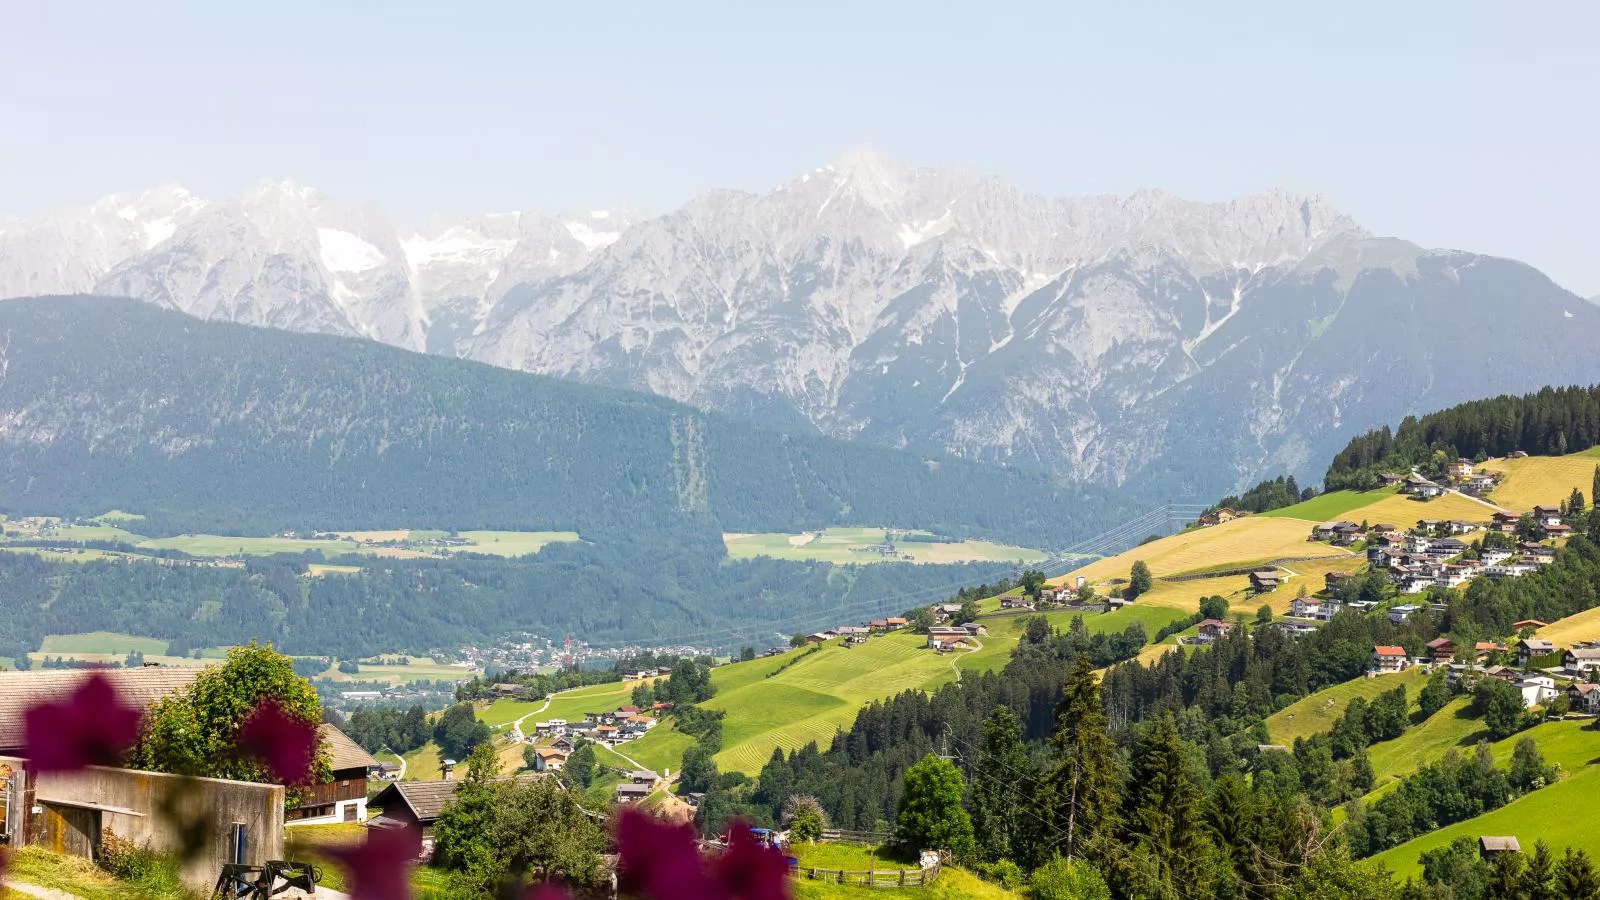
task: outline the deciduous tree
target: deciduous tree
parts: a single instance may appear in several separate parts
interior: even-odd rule
[[[906,771],[903,780],[903,789],[898,806],[896,833],[902,843],[913,849],[934,849],[949,850],[958,861],[972,858],[975,849],[974,834],[969,815],[963,806],[964,782],[960,773],[953,764],[930,754]]]

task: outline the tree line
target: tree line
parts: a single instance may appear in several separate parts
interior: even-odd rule
[[[1519,450],[1534,455],[1564,455],[1600,444],[1600,385],[1587,387],[1547,387],[1535,393],[1518,396],[1505,395],[1465,403],[1419,417],[1407,416],[1394,431],[1387,425],[1356,436],[1333,458],[1325,477],[1325,490],[1375,487],[1378,475],[1387,472],[1401,474],[1434,461],[1502,457]]]

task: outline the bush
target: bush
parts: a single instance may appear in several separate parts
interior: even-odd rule
[[[116,834],[109,828],[102,829],[100,850],[96,863],[115,878],[147,888],[150,894],[174,891],[179,888],[175,862],[170,856],[138,845]]]
[[[1091,866],[1079,860],[1070,860],[1057,856],[1033,872],[1029,879],[1026,895],[1031,900],[1111,900],[1110,890],[1098,872]]]
[[[1001,859],[991,863],[980,863],[974,866],[974,871],[985,880],[998,884],[1008,890],[1014,891],[1022,887],[1027,881],[1025,874],[1016,863],[1008,859]]]

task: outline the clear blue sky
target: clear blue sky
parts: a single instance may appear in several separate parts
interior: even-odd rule
[[[1050,194],[1121,193],[1152,186],[1200,200],[1277,187],[1324,194],[1375,232],[1528,260],[1582,295],[1600,294],[1600,172],[1600,3],[1588,0],[1526,4],[1471,2],[969,4],[915,3],[523,3],[490,4],[330,3],[8,3],[0,33],[0,210],[21,214],[175,180],[204,195],[233,194],[261,175],[292,176],[334,194],[378,200],[402,216],[528,208],[565,209],[624,201],[662,212],[711,187],[763,190],[862,143],[911,163],[962,164],[1000,175],[1026,189]]]

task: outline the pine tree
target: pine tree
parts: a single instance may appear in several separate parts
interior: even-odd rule
[[[1556,890],[1556,863],[1549,848],[1543,840],[1536,841],[1535,849],[1519,879],[1520,896],[1526,900],[1566,900]]]
[[[1116,746],[1109,733],[1109,721],[1102,707],[1099,681],[1087,656],[1079,656],[1063,687],[1062,695],[1055,708],[1056,730],[1050,741],[1055,762],[1049,778],[1055,820],[1066,836],[1060,851],[1069,859],[1080,857],[1096,840],[1110,840],[1119,823],[1118,803],[1122,780]]]
[[[987,860],[1016,859],[1022,850],[1024,819],[1021,809],[1032,801],[1036,786],[1032,761],[1022,743],[1020,721],[1007,707],[1000,706],[993,711],[983,724],[983,741],[973,773],[971,788],[971,816],[981,856]]]
[[[1555,883],[1558,895],[1569,900],[1595,900],[1600,897],[1600,878],[1586,852],[1580,849],[1575,852],[1572,848],[1568,847],[1563,858],[1556,866]]]
[[[1137,849],[1130,874],[1141,889],[1135,893],[1158,897],[1212,896],[1207,887],[1209,846],[1205,832],[1203,796],[1191,777],[1185,744],[1179,735],[1171,715],[1163,716],[1140,740],[1134,763],[1133,788],[1128,797],[1128,841]]]

